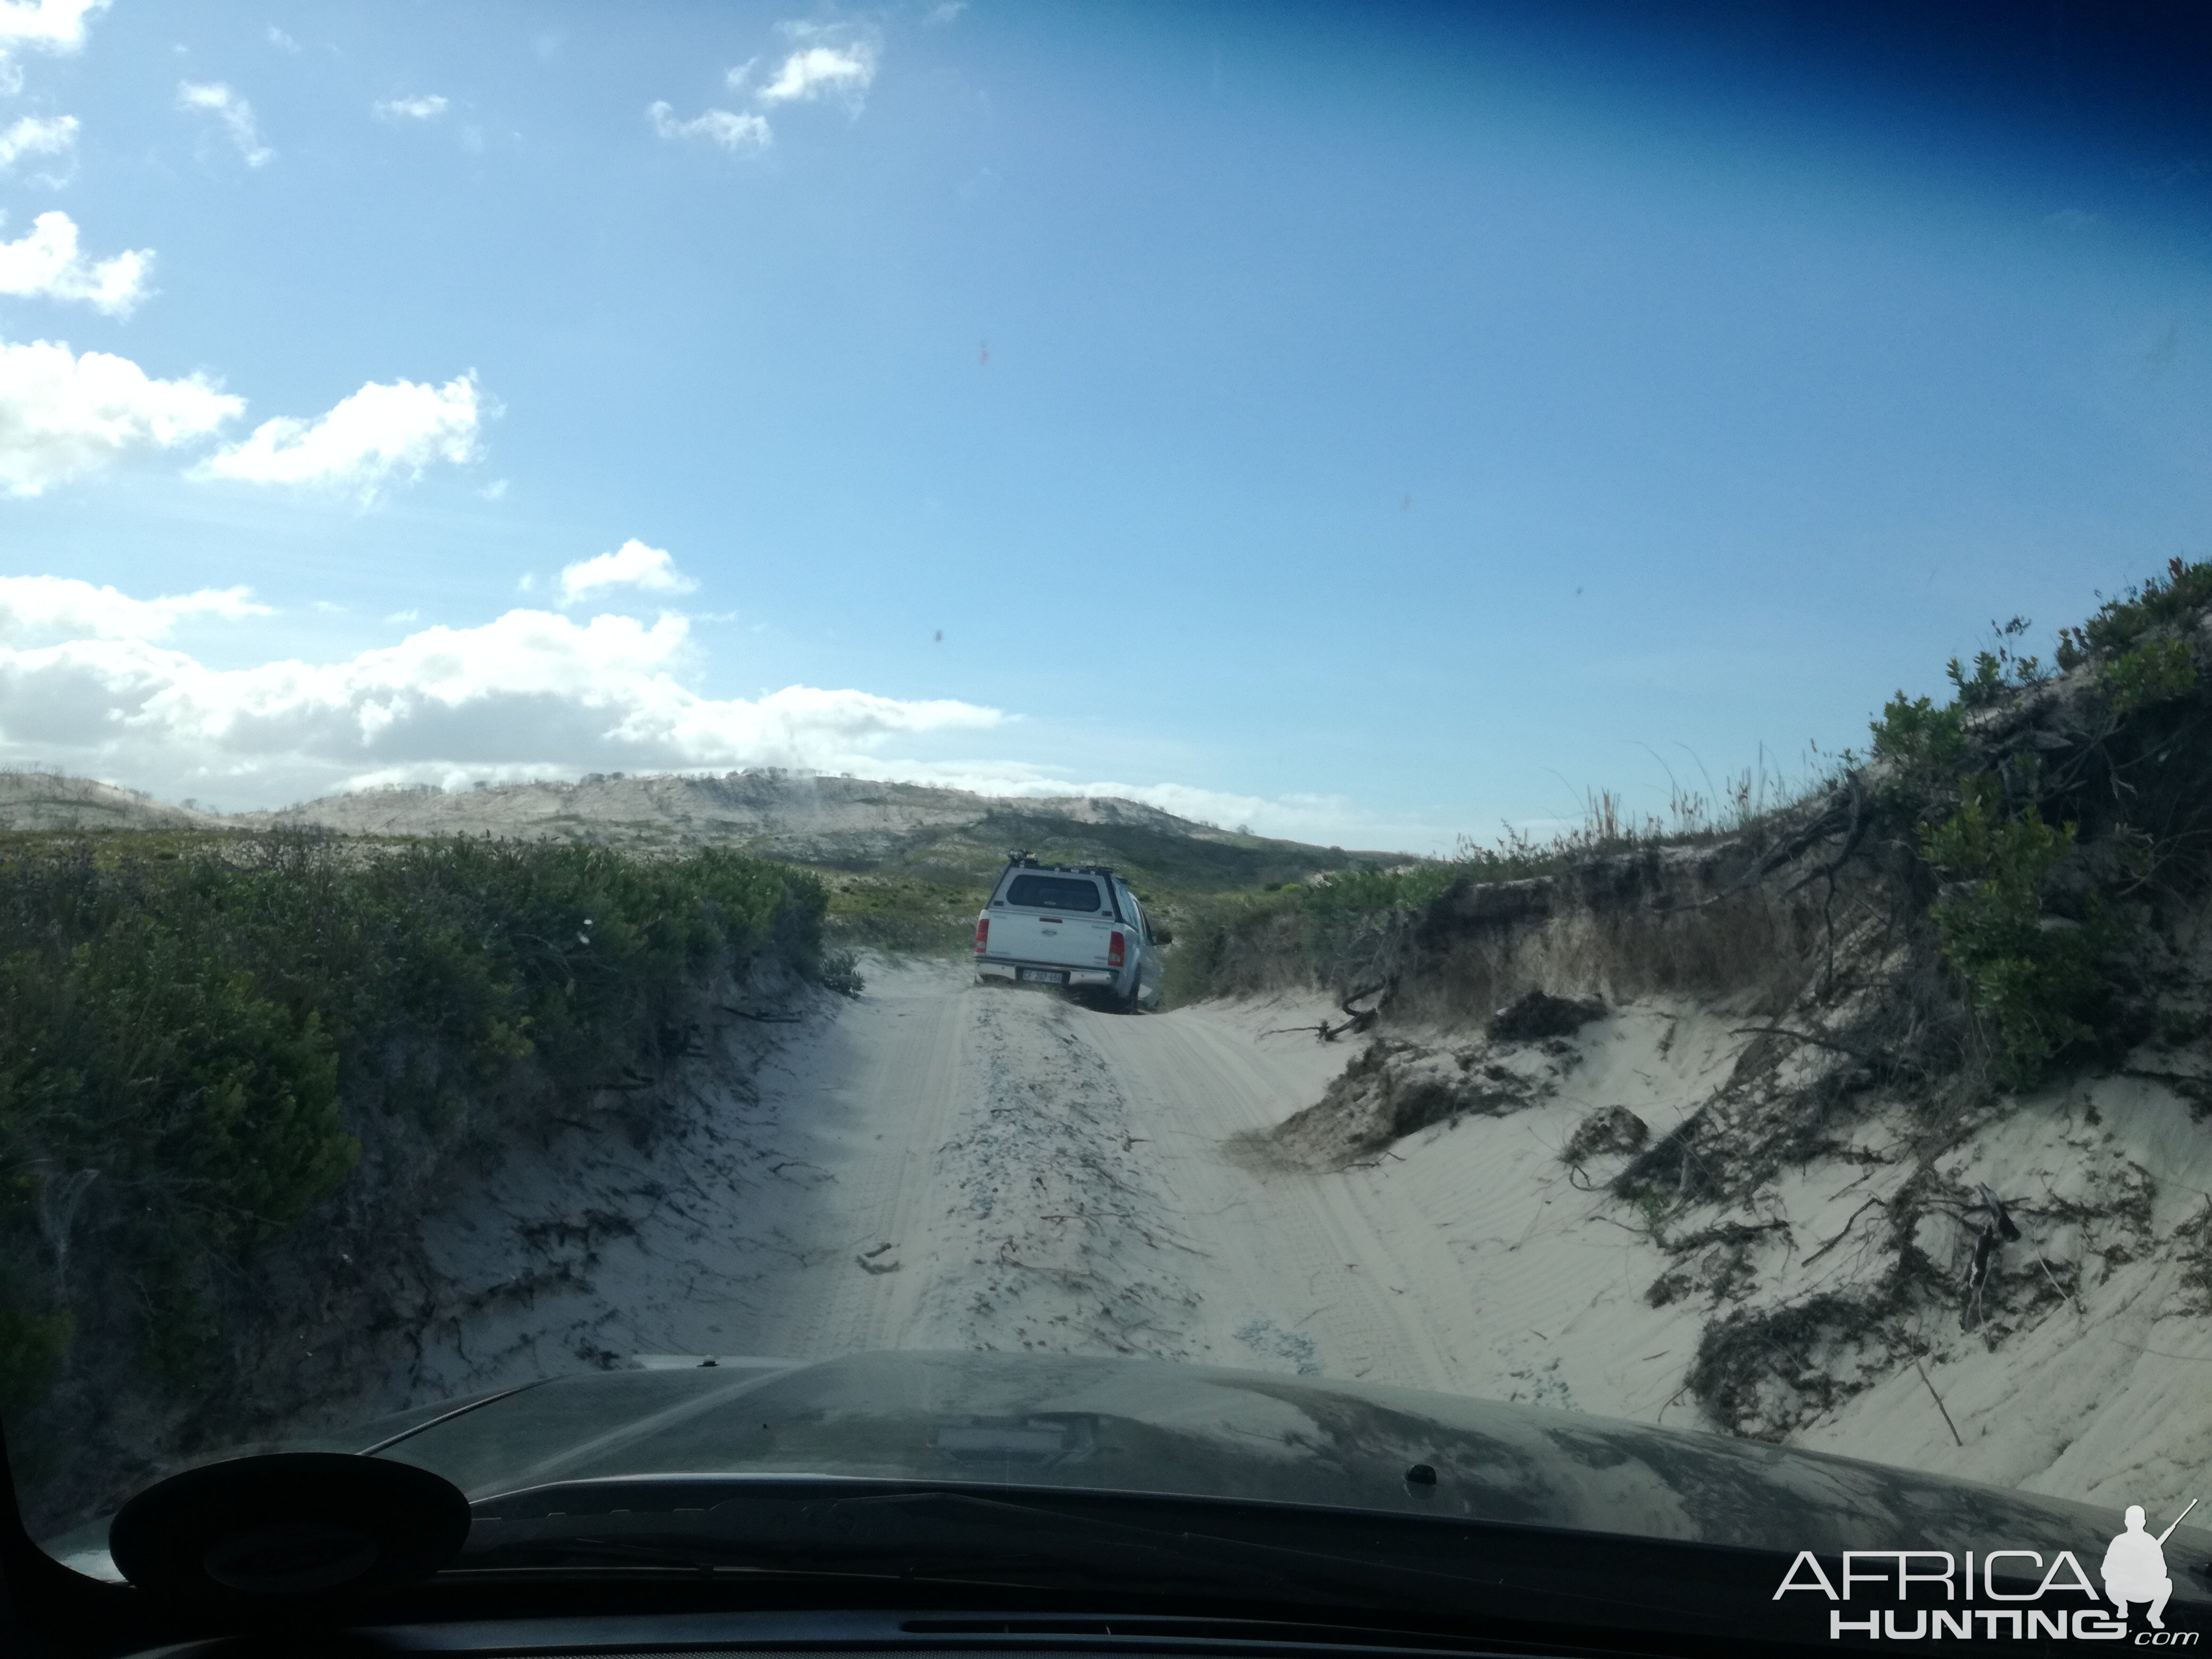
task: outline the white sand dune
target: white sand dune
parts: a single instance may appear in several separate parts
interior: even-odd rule
[[[1114,1353],[1359,1377],[1697,1428],[1684,1379],[1713,1307],[1692,1297],[1654,1307],[1647,1290],[1671,1265],[1634,1208],[1597,1189],[1619,1160],[1577,1176],[1558,1153],[1587,1112],[1625,1104],[1663,1134],[1724,1079],[1742,1042],[1722,1018],[1688,1004],[1634,1004],[1584,1029],[1558,1095],[1510,1117],[1463,1117],[1411,1136],[1365,1166],[1322,1174],[1267,1168],[1233,1145],[1314,1102],[1350,1055],[1307,1033],[1322,1007],[1294,1000],[1207,1005],[1136,1018],[1092,1012],[1050,994],[973,987],[962,967],[872,962],[864,996],[801,1026],[744,1028],[757,1089],[700,1086],[648,1149],[612,1132],[570,1132],[547,1147],[516,1149],[467,1204],[434,1220],[428,1243],[451,1292],[417,1364],[385,1381],[380,1403],[397,1406],[641,1353],[819,1358],[886,1346]],[[2164,1171],[2130,1259],[1998,1347],[1951,1326],[1929,1332],[1929,1382],[1907,1363],[1796,1437],[1807,1445],[2084,1498],[2170,1509],[2203,1486],[2212,1443],[2212,1328],[2184,1316],[2174,1233],[2212,1182],[2212,1154],[2177,1102],[2135,1082],[2105,1085],[2101,1128],[2085,1122],[2086,1098],[2037,1107],[1945,1158],[2013,1191],[2109,1180],[2129,1166]],[[1872,1268],[1846,1224],[1909,1170],[1842,1158],[1787,1176],[1771,1194],[1793,1238],[1756,1257],[1755,1306],[1850,1282]],[[2107,1251],[2118,1236],[2093,1218],[2042,1251]]]

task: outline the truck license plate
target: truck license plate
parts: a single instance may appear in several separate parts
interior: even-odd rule
[[[1030,981],[1061,984],[1066,982],[1065,971],[1036,969],[1023,967],[1017,969],[1018,980]]]

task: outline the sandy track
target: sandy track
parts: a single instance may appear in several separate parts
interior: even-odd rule
[[[1120,1354],[1362,1378],[1692,1427],[1684,1380],[1711,1311],[1699,1297],[1654,1297],[1654,1281],[1671,1267],[1634,1208],[1576,1180],[1558,1153],[1589,1111],[1625,1104],[1662,1135],[1713,1093],[1742,1044],[1729,1019],[1682,1002],[1625,1004],[1582,1033],[1549,1097],[1503,1118],[1468,1114],[1407,1137],[1370,1164],[1321,1174],[1272,1168],[1238,1145],[1314,1102],[1355,1050],[1276,1028],[1313,1024],[1318,1003],[1216,1004],[1134,1018],[1096,1012],[1048,993],[974,986],[963,965],[877,963],[856,1002],[820,996],[817,1019],[729,1031],[730,1065],[706,1067],[640,1137],[609,1125],[517,1148],[424,1235],[440,1285],[416,1355],[369,1390],[371,1407],[398,1407],[642,1354],[831,1356],[881,1347]],[[2212,1177],[2212,1155],[2181,1105],[2121,1080],[2100,1086],[2106,1127],[2086,1102],[2052,1100],[1951,1154],[2008,1191],[2094,1191],[2094,1170],[2133,1170],[2159,1195],[2124,1264],[2086,1283],[2081,1298],[1998,1347],[1929,1322],[1927,1376],[1904,1365],[1796,1438],[1826,1449],[2100,1501],[2180,1502],[2212,1448],[2212,1418],[2197,1407],[2212,1350],[2179,1248]],[[1764,1202],[1794,1226],[1752,1265],[1770,1301],[1850,1286],[1881,1263],[1848,1237],[1872,1179],[1904,1180],[1909,1159],[1822,1161],[1780,1182]],[[2062,1261],[2104,1243],[2044,1239]],[[1877,1152],[1888,1129],[1871,1120],[1857,1132]]]
[[[1436,1377],[1439,1363],[1419,1312],[1385,1288],[1387,1255],[1341,1194],[1309,1178],[1260,1175],[1228,1157],[1224,1143],[1313,1101],[1345,1056],[1296,1034],[1261,1039],[1260,1030],[1312,1018],[1302,1006],[1202,1008],[1134,1018],[1093,1011],[1051,994],[974,986],[957,969],[884,968],[835,1031],[793,1061],[783,1099],[787,1123],[826,1093],[841,1102],[841,1121],[817,1132],[839,1179],[821,1194],[817,1255],[755,1332],[760,1350],[811,1357],[876,1346],[951,1347],[1111,1353],[1317,1370],[1324,1347],[1404,1378]]]
[[[1686,1303],[1654,1309],[1644,1292],[1668,1263],[1601,1194],[1576,1188],[1556,1153],[1584,1112],[1626,1103],[1662,1133],[1711,1088],[1733,1054],[1723,1024],[1685,1008],[1622,1008],[1552,1099],[1510,1117],[1457,1119],[1407,1139],[1370,1166],[1320,1174],[1267,1167],[1237,1144],[1316,1101],[1358,1048],[1315,1041],[1319,1001],[1215,1003],[1136,1018],[1102,1012],[1049,993],[975,986],[963,965],[875,962],[856,1002],[824,998],[818,1020],[732,1032],[744,1087],[703,1079],[649,1146],[603,1130],[514,1150],[469,1200],[428,1229],[431,1258],[447,1283],[418,1361],[386,1380],[378,1403],[404,1405],[643,1353],[823,1357],[890,1347],[1125,1354],[1380,1381],[1650,1419],[1677,1401],[1702,1316]]]
[[[428,1243],[448,1290],[418,1361],[386,1380],[380,1404],[427,1399],[636,1352],[827,1356],[880,1347],[939,1347],[1141,1355],[1451,1386],[1461,1382],[1446,1335],[1474,1317],[1446,1244],[1372,1182],[1257,1170],[1232,1157],[1225,1144],[1313,1102],[1348,1055],[1302,1034],[1261,1035],[1317,1018],[1304,1003],[1213,1006],[1134,1018],[1097,1012],[1049,994],[975,986],[963,967],[877,962],[863,996],[806,1026],[738,1034],[756,1047],[750,1091],[700,1090],[678,1108],[674,1127],[646,1146],[606,1131],[514,1150],[467,1204],[433,1223]]]

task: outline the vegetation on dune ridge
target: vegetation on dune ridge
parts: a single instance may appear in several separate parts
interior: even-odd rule
[[[2206,684],[2195,641],[2212,599],[2212,563],[2177,560],[2058,635],[2056,673],[2009,647],[2028,625],[2015,617],[1969,670],[1954,659],[1948,669],[1957,695],[1946,706],[1897,694],[1872,727],[1881,807],[1911,837],[1943,958],[1958,976],[1972,1010],[1982,1067],[1998,1087],[2022,1091],[2080,1061],[2111,1058],[2147,1033],[2142,1018],[2157,1000],[2146,979],[2146,958],[2158,955],[2158,908],[2196,894],[2212,849],[2212,765]]]
[[[1438,900],[1466,888],[1557,876],[1599,859],[1672,847],[1694,847],[1762,830],[1833,785],[1830,775],[1792,785],[1761,768],[1730,776],[1710,795],[1675,783],[1666,814],[1635,817],[1612,791],[1591,792],[1580,825],[1540,838],[1509,825],[1493,844],[1463,839],[1453,857],[1383,863],[1364,860],[1343,870],[1257,888],[1191,896],[1182,904],[1177,946],[1168,964],[1167,996],[1171,1004],[1267,989],[1294,982],[1315,983],[1355,999],[1382,990],[1395,975],[1406,934]]]
[[[1170,995],[1180,1001],[1294,982],[1320,983],[1347,999],[1392,994],[1413,940],[1475,890],[1539,878],[1581,878],[1606,860],[1703,847],[1743,848],[1762,875],[1787,871],[1817,845],[1833,852],[1829,891],[1842,864],[1888,848],[1903,854],[1887,890],[1931,944],[1936,963],[1919,1024],[1949,1033],[1948,1070],[2018,1091],[2087,1060],[2112,1057],[2160,1018],[2143,971],[2158,902],[2195,892],[2212,848],[2212,711],[2200,657],[2212,565],[2177,561],[2059,635],[2053,666],[2016,650],[2029,623],[2014,617],[1971,665],[1953,659],[1948,702],[1897,694],[1872,724],[1869,753],[1838,756],[1833,771],[1778,799],[1754,778],[1737,779],[1716,806],[1678,789],[1670,818],[1625,823],[1612,797],[1595,797],[1582,828],[1543,843],[1516,836],[1435,864],[1389,871],[1370,866],[1263,890],[1222,894],[1188,907],[1170,970]],[[1678,931],[1707,925],[1694,907],[1674,920]]]
[[[1620,1174],[1613,1190],[1646,1209],[1654,1242],[1683,1264],[1653,1287],[1703,1285],[1714,1297],[1687,1386],[1714,1423],[1733,1432],[1783,1439],[1908,1364],[1935,1365],[1946,1344],[1936,1316],[1954,1308],[1960,1344],[1990,1350],[2101,1284],[2116,1265],[2166,1255],[2178,1269],[2172,1313],[2203,1313],[2208,1208],[2160,1240],[2152,1223],[2160,1177],[2111,1132],[2069,1138],[2058,1186],[1995,1194],[1945,1157],[1977,1134],[2002,1135],[2031,1098],[2091,1130],[2102,1121],[2088,1081],[2116,1072],[2156,1089],[2136,1127],[2212,1115],[2212,1031],[2203,945],[2212,864],[2212,564],[2176,562],[2059,635],[2055,672],[2013,647],[2027,624],[2015,618],[1971,666],[1954,662],[1949,702],[1897,696],[1883,711],[1863,781],[1869,828],[1850,878],[1859,946],[1838,974],[1801,988],[1718,1096]],[[1833,1153],[1841,1125],[1881,1110],[1904,1137],[1885,1162],[1912,1167],[1869,1222],[1857,1282],[1777,1302],[1753,1297],[1752,1234],[1782,1223],[1758,1206],[1777,1171]],[[1791,1059],[1793,1032],[1822,1047],[1820,1061]],[[2052,1248],[2056,1231],[2080,1228],[2074,1249]]]
[[[1219,902],[1179,931],[1192,947],[1176,970],[1185,996],[1305,981],[1335,992],[1347,1017],[1319,1035],[1374,1034],[1322,1099],[1268,1134],[1266,1152],[1297,1167],[1340,1168],[1448,1119],[1517,1111],[1537,1099],[1499,1027],[1530,1005],[1576,996],[1686,1002],[1723,1017],[1736,1043],[1683,1117],[1647,1141],[1641,1121],[1607,1156],[1582,1143],[1613,1108],[1586,1118],[1568,1145],[1574,1180],[1620,1202],[1606,1220],[1640,1235],[1668,1263],[1644,1293],[1651,1307],[1695,1302],[1702,1330],[1682,1384],[1716,1428],[1785,1441],[1902,1370],[1987,1352],[2084,1297],[2119,1264],[2171,1261],[2179,1314],[2204,1311],[2212,1208],[2158,1237],[2141,1136],[2212,1117],[2212,563],[2174,563],[2061,634],[2051,665],[2020,649],[2026,621],[2001,624],[1989,649],[1948,666],[1949,697],[1893,696],[1872,723],[1870,744],[1794,802],[1728,823],[1650,823],[1627,836],[1600,818],[1554,844],[1478,850],[1446,867],[1358,874]],[[1829,1171],[1867,1193],[1838,1228],[1813,1197]],[[2128,1120],[2105,1127],[2094,1084],[2118,1073]],[[1808,1277],[1809,1265],[1844,1243],[1852,1255]],[[1565,1067],[1581,1054],[1564,1040],[1549,1057]]]
[[[118,1364],[189,1394],[216,1389],[240,1358],[226,1345],[224,1301],[243,1264],[339,1198],[368,1142],[428,1160],[495,1128],[501,1102],[558,1109],[687,1048],[687,996],[769,957],[816,978],[849,971],[823,956],[823,890],[805,873],[719,851],[647,860],[597,848],[477,840],[374,845],[298,833],[0,837],[0,1398],[12,1429],[75,1368],[98,1387]]]

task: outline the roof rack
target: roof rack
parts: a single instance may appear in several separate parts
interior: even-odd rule
[[[1009,850],[1007,860],[1009,866],[1064,873],[1096,875],[1111,879],[1116,875],[1113,866],[1097,865],[1042,864],[1032,853],[1024,850]]]

